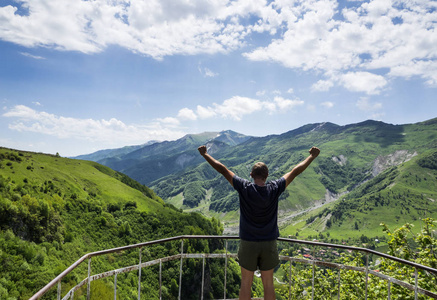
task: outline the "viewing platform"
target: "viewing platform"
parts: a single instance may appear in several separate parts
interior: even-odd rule
[[[354,295],[353,299],[377,299],[370,294],[375,292],[376,287],[379,294],[378,299],[390,299],[399,293],[405,293],[411,299],[437,299],[437,285],[427,284],[428,290],[420,285],[424,283],[431,283],[437,279],[437,269],[412,262],[369,249],[358,247],[284,238],[278,238],[278,246],[280,254],[282,278],[276,278],[277,284],[281,286],[281,299],[351,299],[348,295]],[[223,295],[215,299],[235,299],[227,294],[228,267],[230,262],[236,263],[239,238],[236,236],[208,236],[184,235],[94,252],[86,254],[70,266],[29,299],[38,299],[48,293],[58,300],[75,299],[75,293],[86,288],[86,296],[89,300],[91,296],[91,282],[105,278],[113,278],[113,299],[117,299],[117,276],[123,273],[135,272],[137,275],[138,299],[141,299],[142,269],[154,266],[160,267],[157,275],[159,284],[158,299],[162,299],[162,271],[166,263],[173,261],[179,262],[178,291],[177,299],[183,300],[182,294],[183,270],[187,265],[186,261],[194,259],[202,261],[201,281],[198,299],[207,299],[205,293],[205,262],[210,259],[222,259],[224,267]],[[116,253],[120,255],[127,251],[135,251],[138,250],[138,260],[136,264],[94,274],[92,260],[101,257]],[[184,241],[206,241],[223,242],[223,249],[218,253],[184,253]],[[149,247],[180,241],[180,253],[144,261],[145,253]],[[62,280],[74,270],[81,267],[87,270],[87,274],[85,278],[67,291],[63,289]],[[391,266],[396,272],[385,272],[380,268],[383,264]],[[340,258],[355,258],[349,260]],[[294,251],[297,255],[289,253]]]

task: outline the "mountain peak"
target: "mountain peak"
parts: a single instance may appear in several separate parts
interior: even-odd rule
[[[231,130],[223,130],[225,131],[221,131],[215,138],[211,139],[214,140],[222,142],[231,146],[234,146],[243,143],[253,137],[247,136],[236,132]]]

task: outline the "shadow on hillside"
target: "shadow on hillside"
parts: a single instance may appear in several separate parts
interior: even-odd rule
[[[401,125],[395,125],[385,124],[382,126],[378,126],[371,129],[367,128],[361,132],[361,134],[355,136],[355,142],[376,143],[380,145],[380,146],[384,148],[397,144],[403,143],[405,140],[404,131],[404,127]]]

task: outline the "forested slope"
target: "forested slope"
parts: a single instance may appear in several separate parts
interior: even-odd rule
[[[54,156],[0,148],[0,299],[27,299],[80,257],[89,252],[168,237],[186,234],[220,234],[222,230],[220,223],[215,220],[208,220],[199,214],[193,213],[184,213],[164,203],[153,191],[124,175],[96,163],[69,159]],[[113,269],[138,263],[138,252],[109,255],[94,262],[93,272]],[[177,296],[179,269],[175,264],[168,264],[163,273],[164,294],[166,299],[173,299]],[[137,297],[137,274],[129,273],[118,278],[118,294],[121,299],[129,299]],[[142,288],[142,299],[157,298],[158,277],[154,269],[145,268],[142,273],[144,277]],[[196,272],[201,272],[193,266],[184,270],[185,274],[182,290],[185,299],[195,298],[199,289]],[[208,282],[205,293],[212,295],[218,295],[223,293],[215,283],[222,282],[223,271],[213,262],[207,265]],[[164,245],[151,247],[146,250],[143,259],[150,259],[158,255],[179,253],[180,243],[171,243]],[[99,280],[91,286],[94,299],[105,299],[114,292],[112,283],[104,280]],[[210,252],[219,251],[223,248],[221,243],[195,242],[185,244],[192,251]],[[63,294],[85,277],[87,272],[80,268],[63,280]],[[83,290],[75,294],[78,299],[82,299]],[[230,289],[230,293],[235,297],[238,281],[234,290]],[[231,273],[229,280],[234,280]]]

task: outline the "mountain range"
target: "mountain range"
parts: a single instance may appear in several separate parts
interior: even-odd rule
[[[401,221],[414,222],[426,215],[436,217],[437,183],[435,169],[422,166],[424,161],[433,161],[436,155],[437,141],[437,118],[419,123],[396,125],[370,120],[359,123],[342,126],[331,123],[309,124],[282,134],[259,137],[246,136],[232,131],[214,132],[187,136],[175,141],[158,142],[140,147],[128,153],[119,154],[117,149],[100,159],[94,157],[98,162],[121,172],[152,188],[164,201],[187,211],[199,211],[207,216],[215,216],[223,220],[228,232],[234,232],[238,218],[238,199],[230,185],[209,166],[197,152],[197,147],[206,143],[209,152],[241,177],[249,179],[250,167],[257,161],[264,161],[270,168],[270,179],[280,177],[306,157],[312,145],[321,148],[321,154],[308,170],[298,177],[280,198],[280,221],[284,233],[304,232],[311,234],[337,229],[333,224],[341,224],[337,231],[339,237],[342,229],[351,223],[345,222],[347,215],[352,223],[359,209],[363,212],[362,202],[369,202],[369,197],[387,197],[395,207],[379,205],[378,210],[372,205],[372,221],[367,217],[356,218],[359,230],[355,234],[376,235],[380,223],[387,215],[386,210],[398,213],[389,221],[394,225]],[[408,213],[396,205],[408,205],[408,199],[423,199],[422,207]],[[333,216],[339,205],[354,202],[353,208],[339,217]],[[405,181],[414,179],[428,184],[409,187]],[[301,222],[313,219],[325,220],[315,227],[316,222],[303,226]],[[375,191],[371,188],[382,182],[386,185]]]
[[[189,134],[175,141],[151,142],[143,145],[133,146],[129,146],[117,149],[107,150],[102,150],[91,154],[78,156],[73,158],[94,161],[100,163],[125,174],[143,184],[147,185],[156,180],[167,175],[175,173],[191,166],[199,164],[201,160],[197,154],[197,147],[205,143],[210,143],[211,147],[211,153],[217,152],[224,148],[234,146],[244,142],[252,137],[246,136],[229,130],[220,132],[207,132],[200,134]]]

